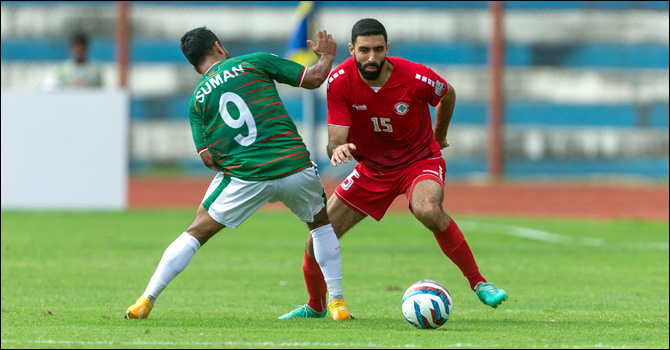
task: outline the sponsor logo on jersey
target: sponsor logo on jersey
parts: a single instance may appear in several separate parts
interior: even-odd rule
[[[435,94],[439,96],[441,96],[443,93],[446,87],[447,86],[439,81],[436,81],[435,88]]]
[[[398,102],[400,103],[395,104],[394,108],[395,110],[398,115],[404,115],[407,113],[409,109],[409,105],[403,102]]]
[[[367,105],[354,105],[356,104],[352,105],[352,109],[353,108],[359,111],[363,110],[367,110]]]

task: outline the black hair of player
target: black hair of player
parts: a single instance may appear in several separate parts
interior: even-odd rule
[[[73,35],[70,41],[71,45],[80,44],[84,46],[88,46],[88,41],[89,41],[88,37],[85,33],[79,32]]]
[[[181,37],[180,49],[188,61],[195,67],[197,67],[202,64],[207,56],[214,53],[214,44],[219,41],[216,35],[210,30],[205,27],[198,27],[187,32]]]
[[[352,45],[355,45],[356,37],[360,36],[383,35],[385,42],[388,42],[387,35],[385,28],[380,22],[375,19],[369,18],[359,20],[353,27],[352,30],[352,36],[351,40]]]

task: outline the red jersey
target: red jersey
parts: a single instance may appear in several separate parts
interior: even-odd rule
[[[354,58],[350,57],[335,69],[329,77],[327,92],[327,125],[350,127],[347,141],[356,144],[357,151],[351,153],[355,159],[376,172],[386,173],[427,158],[441,157],[440,147],[434,137],[429,105],[436,106],[447,91],[448,83],[428,67],[397,57],[386,57],[387,63],[393,64],[393,71],[387,82],[376,92],[362,80],[359,74]]]

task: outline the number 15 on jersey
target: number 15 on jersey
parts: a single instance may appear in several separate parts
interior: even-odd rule
[[[371,120],[374,126],[374,131],[377,132],[393,132],[393,129],[391,124],[390,123],[390,118],[373,117]]]

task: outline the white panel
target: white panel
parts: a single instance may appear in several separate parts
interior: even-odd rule
[[[531,101],[549,101],[557,103],[568,103],[607,104],[668,102],[670,95],[670,76],[667,69],[581,69],[538,67],[510,67],[505,70],[504,77],[506,89],[505,94],[508,99],[519,99]],[[199,76],[186,64],[162,64],[139,63],[132,66],[130,72],[129,90],[136,97],[148,97],[163,96],[178,93],[189,95],[197,83]],[[489,92],[485,87],[489,85],[488,67],[462,66],[428,65],[455,87],[459,101],[487,100]],[[2,78],[1,82],[2,88],[29,90],[41,90],[45,77],[57,69],[55,64],[16,62],[9,63],[3,62],[0,66]],[[295,97],[301,94],[303,90],[283,84],[276,84],[279,93],[282,98]],[[112,64],[103,64],[106,73],[105,80],[105,87],[111,90],[116,82],[115,77],[116,71]],[[315,91],[321,99],[326,99],[326,83]],[[342,62],[335,62],[335,66]]]
[[[127,204],[129,101],[127,93],[85,89],[46,93],[36,93],[2,90],[1,129],[2,150],[1,155],[1,209],[72,209],[83,210],[112,209],[117,210],[124,209]]]

